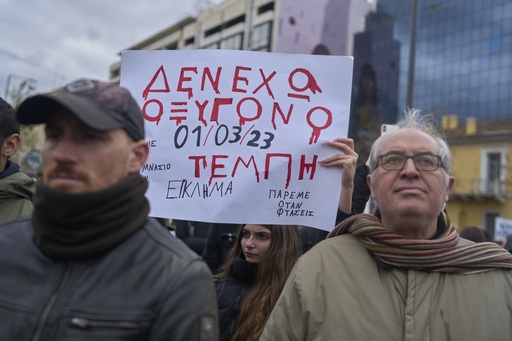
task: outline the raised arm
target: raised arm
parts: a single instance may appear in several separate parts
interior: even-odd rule
[[[318,161],[320,164],[327,167],[341,167],[343,171],[342,174],[342,186],[339,199],[338,207],[339,211],[350,214],[352,210],[352,194],[354,190],[354,177],[358,155],[354,150],[354,141],[349,138],[337,138],[332,141],[325,141],[324,144],[331,146],[337,149],[341,152],[323,160]]]

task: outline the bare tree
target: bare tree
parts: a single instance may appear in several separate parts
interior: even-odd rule
[[[13,161],[17,162],[21,166],[21,170],[32,176],[36,175],[39,169],[32,169],[28,167],[24,161],[24,159],[28,152],[32,150],[40,150],[44,139],[43,129],[42,125],[21,125],[20,128],[21,144],[16,154],[12,156]],[[21,102],[35,91],[35,86],[30,82],[24,79],[18,87],[12,89],[9,93],[10,102],[16,110]]]

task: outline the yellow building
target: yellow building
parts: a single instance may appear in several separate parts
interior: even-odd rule
[[[455,182],[446,209],[451,220],[460,230],[469,224],[484,228],[494,238],[494,223],[497,216],[512,220],[512,182],[508,180],[512,175],[512,119],[478,122],[474,119],[469,119],[463,124],[459,124],[457,116],[445,116],[442,120],[442,128],[447,138],[453,157],[451,175],[455,177]]]

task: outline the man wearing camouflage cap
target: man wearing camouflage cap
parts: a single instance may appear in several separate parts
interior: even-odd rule
[[[42,180],[36,184],[33,215],[0,227],[0,339],[19,340],[103,339],[144,340],[218,340],[217,313],[215,292],[211,274],[205,263],[154,219],[148,218],[149,204],[145,196],[148,181],[139,174],[148,156],[149,149],[144,139],[144,119],[139,107],[126,89],[109,83],[84,79],[69,84],[55,95],[36,95],[24,101],[16,112],[20,124],[45,124],[45,141],[42,149],[43,167]]]

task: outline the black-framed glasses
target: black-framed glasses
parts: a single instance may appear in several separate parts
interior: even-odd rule
[[[441,160],[441,156],[428,153],[423,153],[410,156],[399,153],[389,153],[387,154],[379,155],[380,163],[383,169],[387,170],[398,171],[403,169],[408,159],[412,159],[415,166],[418,171],[434,171],[438,169],[440,164],[442,165]]]

